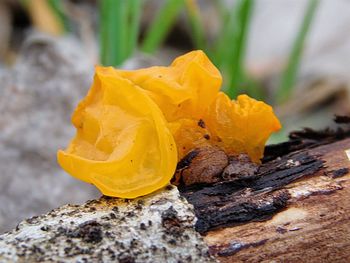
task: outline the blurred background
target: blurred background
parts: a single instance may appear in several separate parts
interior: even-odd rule
[[[167,65],[177,56],[194,49],[203,49],[222,73],[224,79],[223,90],[233,98],[242,92],[272,104],[284,127],[282,131],[271,138],[270,143],[280,142],[287,139],[287,132],[304,127],[323,128],[331,125],[334,114],[347,115],[350,111],[349,83],[350,66],[350,2],[346,0],[215,0],[11,0],[0,0],[0,204],[0,233],[11,229],[22,219],[45,212],[66,203],[80,203],[100,195],[94,188],[65,174],[56,164],[56,150],[65,147],[75,133],[69,118],[79,100],[84,97],[92,81],[94,64],[100,64],[132,69],[154,65]]]

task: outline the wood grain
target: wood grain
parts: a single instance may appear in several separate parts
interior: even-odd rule
[[[324,167],[310,176],[304,177],[283,187],[276,191],[287,190],[290,196],[285,208],[277,213],[271,218],[262,222],[250,222],[230,227],[209,231],[204,238],[210,248],[211,253],[217,256],[221,262],[350,262],[350,162],[344,150],[350,149],[350,139],[345,139],[340,141],[321,146],[308,150],[309,154],[324,162]]]

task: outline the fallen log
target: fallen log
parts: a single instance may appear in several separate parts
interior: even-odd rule
[[[285,186],[280,190],[269,193],[273,196],[282,191],[289,196],[283,209],[270,215],[269,219],[259,222],[260,218],[247,220],[241,224],[207,232],[205,240],[210,247],[211,253],[217,255],[221,262],[260,262],[274,260],[278,262],[348,262],[350,258],[350,176],[349,171],[350,163],[345,150],[350,148],[350,138],[341,141],[312,149],[308,153],[317,157],[324,162],[323,168],[314,173],[310,174],[306,177]],[[268,206],[268,199],[259,197],[262,206]]]
[[[23,261],[27,262],[48,261],[77,261],[162,262],[175,262],[179,260],[185,262],[215,262],[213,257],[222,262],[348,262],[350,258],[350,163],[349,158],[350,140],[348,130],[316,132],[309,130],[299,133],[293,133],[290,141],[282,144],[267,147],[263,164],[257,169],[247,166],[250,172],[244,173],[238,169],[244,176],[231,177],[227,168],[224,180],[211,182],[205,177],[204,183],[179,186],[181,197],[175,187],[160,191],[152,195],[134,200],[123,200],[104,197],[81,206],[64,206],[47,214],[24,221],[13,231],[0,236],[0,262]],[[182,169],[192,164],[190,160],[180,168]],[[186,201],[184,197],[193,205],[193,209]]]
[[[349,160],[347,149],[350,149],[349,128],[345,126],[332,130],[315,131],[310,129],[292,133],[288,142],[267,147],[263,164],[252,174],[252,167],[236,158],[231,169],[232,175],[223,173],[220,180],[216,176],[216,182],[209,184],[205,183],[190,185],[184,181],[179,187],[180,192],[194,207],[197,218],[196,230],[205,236],[205,240],[210,247],[211,254],[215,255],[223,262],[241,261],[254,262],[277,260],[292,262],[328,262],[341,261],[348,262],[350,255],[345,248],[349,246],[350,241],[348,217],[349,206],[345,205],[337,208],[332,203],[345,203],[349,194]],[[347,126],[350,121],[348,117],[336,117],[336,123]],[[336,231],[328,225],[333,223],[324,215],[332,214]],[[194,158],[190,160],[200,166],[200,159]],[[304,247],[300,247],[300,239],[294,238],[294,234],[303,240]],[[329,238],[333,238],[331,244],[326,243]],[[317,218],[318,210],[324,212]],[[317,253],[309,253],[308,249],[317,251]],[[301,228],[298,223],[305,223]],[[186,165],[190,167],[188,158]],[[336,234],[339,230],[343,234]],[[322,248],[327,244],[327,249]]]

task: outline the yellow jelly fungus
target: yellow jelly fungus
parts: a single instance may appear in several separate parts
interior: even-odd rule
[[[133,198],[147,194],[165,186],[170,180],[174,173],[177,162],[177,154],[175,142],[168,128],[163,115],[159,108],[142,89],[134,85],[128,80],[117,75],[114,69],[110,68],[97,67],[93,85],[85,99],[79,104],[72,117],[72,122],[77,130],[77,134],[65,151],[59,150],[58,155],[58,163],[71,175],[86,182],[94,184],[104,195],[126,198]]]
[[[169,124],[170,129],[175,139],[177,146],[179,159],[183,158],[192,149],[209,145],[217,146],[224,150],[229,155],[234,155],[246,152],[253,162],[259,163],[263,155],[265,144],[271,133],[278,131],[281,127],[280,122],[274,114],[272,108],[263,102],[254,100],[246,95],[242,95],[238,96],[237,100],[231,100],[226,94],[219,92],[216,97],[214,102],[208,107],[206,113],[202,116],[200,120],[184,119],[180,119]]]
[[[169,67],[153,67],[131,71],[116,70],[119,75],[128,79],[138,86],[147,91],[150,97],[155,101],[162,111],[169,122],[183,118],[199,118],[205,111],[208,105],[214,101],[216,95],[220,89],[222,81],[221,75],[217,68],[213,65],[203,51],[198,50],[190,52],[175,59]]]
[[[219,92],[214,102],[210,106],[204,118],[205,121],[214,138],[212,138],[214,144],[225,150],[229,154],[247,153],[253,162],[259,162],[263,155],[265,144],[272,132],[276,132],[281,128],[281,124],[273,112],[272,107],[260,101],[253,99],[246,95],[242,95],[238,96],[237,100],[230,100],[226,94]]]
[[[211,135],[209,131],[204,127],[204,128],[197,124],[200,121],[187,118],[184,118],[177,121],[169,123],[169,127],[174,137],[177,146],[178,154],[179,159],[181,159],[190,151],[196,148],[199,148],[205,146],[211,145],[210,139]]]
[[[251,160],[258,163],[262,157],[265,144],[271,133],[279,130],[281,126],[271,107],[263,102],[254,100],[246,95],[239,95],[236,101],[219,91],[222,81],[221,74],[202,51],[193,51],[179,57],[168,67],[153,67],[131,71],[119,70],[109,67],[97,67],[94,82],[86,98],[79,104],[72,117],[72,121],[78,132],[66,150],[58,152],[58,162],[70,174],[99,188],[103,194],[116,197],[133,198],[150,193],[165,186],[173,176],[178,160],[195,148],[211,145],[220,147],[229,155],[244,153],[248,154]]]
[[[157,104],[164,114],[177,144],[178,154],[179,159],[183,158],[191,149],[209,144],[217,145],[232,154],[247,153],[253,161],[259,162],[263,154],[265,143],[271,133],[280,129],[280,124],[273,112],[271,107],[264,103],[252,99],[245,95],[238,98],[237,102],[230,100],[227,95],[219,91],[222,81],[221,74],[202,51],[193,51],[177,58],[169,67],[153,67],[131,71],[116,70],[118,74],[128,79],[146,91]],[[199,119],[203,119],[213,124],[203,128],[198,125]]]

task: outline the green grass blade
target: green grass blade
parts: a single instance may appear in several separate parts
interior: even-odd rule
[[[223,24],[225,25],[229,18],[231,12],[230,11],[228,7],[227,9],[227,2],[224,1],[226,0],[216,0],[218,1],[213,1],[213,5],[216,10],[217,11],[219,16],[222,21]]]
[[[192,32],[193,40],[194,43],[197,49],[207,50],[206,49],[206,42],[203,28],[199,10],[196,0],[186,0],[186,7]]]
[[[155,51],[160,45],[166,36],[174,22],[180,10],[184,5],[184,0],[167,0],[163,5],[152,22],[147,32],[144,40],[142,44],[142,51],[149,53],[154,53]]]
[[[70,30],[70,24],[68,19],[64,11],[63,5],[62,1],[58,0],[48,0],[48,3],[51,8],[52,9],[62,25],[63,28],[65,32],[69,32]]]
[[[127,1],[119,0],[118,0],[116,5],[116,1],[112,1],[113,5],[117,6],[116,10],[117,12],[113,14],[111,14],[112,20],[115,15],[117,22],[116,20],[116,24],[109,26],[116,27],[117,29],[117,42],[114,42],[112,48],[115,47],[117,51],[114,66],[121,65],[127,57],[128,32],[128,5]]]
[[[128,32],[129,32],[127,48],[127,53],[128,57],[132,55],[134,52],[137,46],[138,39],[140,27],[141,10],[142,6],[142,0],[128,0],[129,18],[129,28]]]
[[[226,48],[227,50],[224,59],[228,59],[222,64],[227,67],[226,69],[228,80],[227,79],[228,87],[226,91],[231,98],[233,98],[237,95],[241,88],[240,85],[244,80],[245,78],[244,61],[247,43],[247,38],[251,17],[252,12],[254,4],[254,0],[240,0],[237,4],[235,12],[232,18],[230,18],[230,23],[235,23],[230,26],[233,27],[233,34],[229,35],[228,41],[230,41],[226,43]],[[231,46],[228,44],[230,42]]]
[[[101,0],[100,3],[100,51],[101,63],[106,66],[115,66],[119,65],[124,61],[127,56],[127,49],[126,51],[127,43],[127,1]]]
[[[236,23],[236,13],[234,9],[230,12],[226,7],[226,4],[223,3],[222,0],[217,0],[219,1],[215,1],[215,6],[218,12],[222,19],[221,24],[220,34],[218,35],[217,40],[213,45],[212,59],[216,66],[223,70],[225,62],[227,58],[231,46],[227,44],[234,40],[234,31]]]
[[[103,65],[108,65],[109,63],[108,58],[110,55],[108,49],[109,51],[108,44],[108,40],[107,19],[107,14],[108,6],[107,1],[105,1],[101,0],[99,4],[99,35],[100,55],[100,63]]]
[[[319,3],[319,0],[309,0],[309,1],[302,23],[298,33],[289,56],[287,66],[281,78],[280,86],[277,92],[277,101],[281,102],[285,101],[290,95],[296,82],[296,80],[299,68],[302,55],[304,48],[305,40],[311,26],[314,17],[316,12],[317,7]]]

